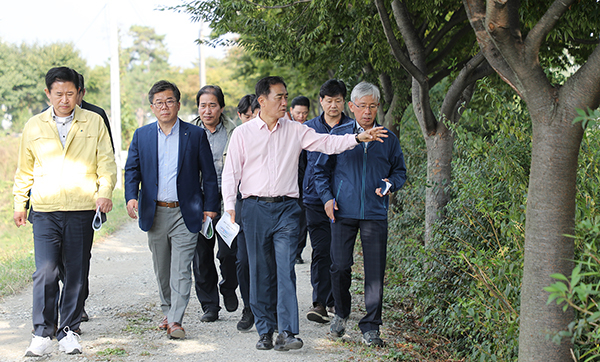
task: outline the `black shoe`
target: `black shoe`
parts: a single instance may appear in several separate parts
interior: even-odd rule
[[[267,333],[260,335],[260,338],[255,347],[259,350],[269,350],[273,348],[272,335],[272,333]]]
[[[237,310],[239,305],[238,299],[235,293],[234,293],[230,295],[224,295],[223,298],[225,307],[228,312],[233,312]]]
[[[345,330],[348,318],[349,317],[343,318],[342,318],[337,315],[335,315],[331,323],[330,330],[330,335],[335,338],[340,338],[345,334]]]
[[[245,332],[250,330],[254,324],[254,317],[250,307],[245,307],[242,312],[242,316],[240,321],[239,321],[237,325],[237,329],[240,331]]]
[[[201,320],[203,322],[213,322],[217,320],[218,318],[218,311],[216,310],[208,310],[202,315]]]
[[[362,340],[365,345],[369,346],[382,347],[386,344],[384,342],[380,337],[380,332],[377,330],[371,330],[364,333],[363,332],[363,336]]]
[[[304,262],[304,261],[301,256],[297,256],[295,259],[295,263],[298,264],[303,264]]]
[[[86,309],[83,309],[80,322],[85,322],[89,321],[89,317],[85,310]]]
[[[321,323],[329,323],[330,321],[327,311],[323,305],[319,303],[315,302],[308,312],[307,313],[307,319],[314,322]]]
[[[303,341],[299,338],[295,337],[295,335],[288,331],[284,331],[278,335],[275,342],[274,349],[277,351],[287,351],[291,349],[300,349],[303,345]]]

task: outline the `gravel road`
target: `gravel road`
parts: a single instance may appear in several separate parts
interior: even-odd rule
[[[259,338],[254,327],[249,333],[242,333],[236,330],[236,325],[241,315],[241,308],[231,314],[221,309],[218,322],[210,323],[200,323],[201,309],[193,290],[183,323],[188,338],[184,340],[169,340],[164,331],[159,331],[156,327],[161,318],[158,293],[145,233],[139,229],[136,222],[128,222],[121,230],[94,244],[90,277],[90,296],[85,307],[92,319],[81,325],[83,354],[70,357],[58,351],[58,343],[50,356],[42,358],[24,358],[24,353],[30,342],[32,325],[31,318],[32,291],[30,287],[18,294],[0,301],[0,361],[185,361],[337,361],[350,359],[355,360],[357,356],[351,352],[354,343],[338,343],[328,339],[329,325],[321,325],[308,321],[305,316],[311,304],[310,267],[310,246],[306,248],[303,256],[306,262],[296,266],[297,278],[297,290],[300,313],[300,336],[304,342],[304,347],[299,350],[284,352],[255,350],[255,345]],[[360,333],[355,329],[356,320],[351,319],[345,340],[360,342]]]

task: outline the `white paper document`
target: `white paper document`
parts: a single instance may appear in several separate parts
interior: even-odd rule
[[[230,247],[232,243],[239,231],[240,227],[237,223],[232,223],[230,214],[225,211],[216,226],[216,230],[223,239],[226,244]]]
[[[206,239],[211,239],[214,235],[214,231],[212,223],[212,218],[208,216],[207,216],[205,221],[203,223],[201,233]]]

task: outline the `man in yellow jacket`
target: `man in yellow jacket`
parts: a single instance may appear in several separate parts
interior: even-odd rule
[[[60,350],[68,354],[82,353],[76,332],[79,328],[84,299],[84,287],[88,277],[93,233],[92,225],[96,211],[109,212],[112,208],[112,194],[116,181],[116,165],[108,132],[101,117],[92,112],[83,110],[76,105],[79,83],[78,74],[72,69],[64,67],[51,68],[46,75],[46,94],[52,106],[42,113],[33,117],[25,124],[19,148],[19,157],[13,190],[14,198],[14,222],[18,227],[26,224],[26,205],[29,200],[32,209],[36,270],[33,275],[33,306],[32,315],[34,330],[32,341],[25,356],[41,356],[52,352],[52,338],[57,337]],[[59,294],[59,268],[64,271],[63,287]]]

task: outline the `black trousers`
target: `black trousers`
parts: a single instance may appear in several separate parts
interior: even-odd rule
[[[250,307],[250,279],[249,266],[248,253],[243,225],[241,220],[243,199],[239,193],[235,205],[236,221],[240,226],[240,230],[235,240],[237,244],[236,265],[237,275],[241,298],[245,307]]]
[[[314,303],[318,303],[324,306],[330,307],[334,305],[332,293],[330,269],[331,265],[331,258],[330,254],[331,248],[331,222],[324,210],[323,205],[304,204],[308,231],[310,236],[312,249],[311,262],[311,284],[313,288],[312,299]]]
[[[236,264],[237,244],[235,239],[230,248],[224,241],[219,234],[215,231],[213,238],[207,239],[201,234],[199,234],[196,250],[193,260],[193,270],[195,281],[195,288],[197,297],[204,311],[215,310],[220,310],[218,293],[220,292],[223,296],[228,296],[234,294],[238,285]],[[220,263],[220,268],[222,280],[218,283],[218,276],[214,260],[215,238],[218,246],[217,258]],[[216,231],[216,225],[222,215],[218,214],[213,220],[213,226]]]
[[[301,257],[302,252],[306,245],[307,235],[307,220],[305,211],[305,207],[303,203],[301,197],[298,202],[301,209],[301,213],[299,219],[299,223],[298,246],[296,254],[296,257]]]
[[[45,337],[54,336],[55,327],[59,327],[56,336],[59,341],[66,335],[65,328],[72,330],[79,328],[83,305],[86,297],[93,236],[92,222],[95,211],[85,211],[35,212],[33,227],[36,270],[33,275],[33,303],[32,316],[35,335]],[[63,288],[59,289],[59,276],[61,267],[64,273]]]
[[[351,310],[351,295],[349,290],[351,283],[351,268],[353,264],[353,254],[356,237],[360,229],[364,263],[364,295],[366,314],[358,323],[362,333],[372,330],[378,330],[382,322],[381,316],[382,312],[383,285],[386,262],[387,234],[387,220],[368,220],[348,219],[336,217],[336,221],[332,225],[331,260],[332,258],[331,273],[332,287],[335,304],[335,313],[342,318],[348,317]]]

